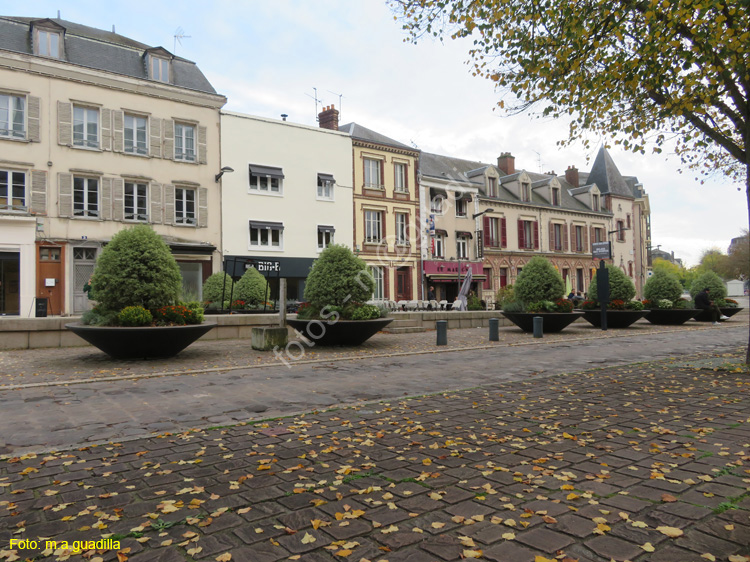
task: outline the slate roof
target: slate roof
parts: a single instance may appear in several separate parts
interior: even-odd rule
[[[110,72],[139,79],[150,80],[144,55],[149,46],[113,32],[98,29],[56,18],[49,18],[50,21],[65,28],[63,56],[61,60],[83,67]],[[30,31],[31,23],[45,18],[0,16],[0,49],[33,56],[32,37]],[[171,85],[211,94],[217,94],[215,90],[194,62],[172,55]]]
[[[633,198],[634,194],[632,189],[628,184],[620,173],[607,150],[602,146],[598,153],[587,180],[588,183],[595,183],[599,188],[601,193]]]
[[[419,150],[411,146],[402,143],[356,123],[353,122],[338,126],[338,130],[349,135],[354,139],[398,148],[415,152],[419,152]]]

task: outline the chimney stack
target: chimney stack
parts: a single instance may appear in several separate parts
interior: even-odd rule
[[[332,130],[338,130],[339,122],[339,111],[335,109],[334,104],[329,106],[324,106],[323,111],[318,115],[319,127]]]
[[[574,187],[579,187],[580,185],[579,172],[575,166],[569,166],[565,173],[565,177],[567,182],[571,184]]]
[[[504,152],[498,157],[497,161],[497,165],[499,169],[503,171],[507,175],[511,175],[515,173],[515,157],[509,152]]]

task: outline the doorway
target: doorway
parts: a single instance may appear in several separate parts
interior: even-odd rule
[[[14,252],[0,252],[0,314],[5,315],[20,315],[20,253]]]
[[[93,304],[88,295],[83,289],[93,274],[95,268],[95,264],[97,249],[92,247],[77,247],[73,249],[74,272],[73,303],[74,303],[73,312],[76,314],[80,314],[92,308]]]
[[[64,281],[63,276],[63,248],[60,246],[54,246],[46,245],[38,247],[37,282],[37,298],[48,298],[48,306],[47,313],[50,315],[62,315]]]
[[[411,279],[411,268],[407,267],[401,267],[396,270],[396,284],[397,288],[396,295],[396,300],[412,300]]]

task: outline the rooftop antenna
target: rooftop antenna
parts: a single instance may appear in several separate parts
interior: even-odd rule
[[[60,10],[57,10],[57,19],[61,19],[61,14]]]
[[[321,100],[317,97],[317,88],[313,86],[314,93],[314,97],[309,94],[305,93],[305,95],[314,99],[315,107],[315,116],[316,122],[318,119],[318,104]]]
[[[541,154],[538,152],[534,150],[538,157],[538,173],[542,174],[542,165]]]
[[[342,110],[342,102],[343,94],[336,93],[332,91],[328,90],[328,92],[335,95],[339,97],[339,117],[341,120]]]
[[[191,38],[191,36],[185,35],[182,27],[178,27],[175,32],[174,36],[173,54],[176,54],[176,46],[178,42],[182,46],[181,40],[184,38]]]

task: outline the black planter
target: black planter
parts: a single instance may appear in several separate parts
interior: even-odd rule
[[[699,310],[693,317],[696,321],[705,322],[711,322],[711,313],[707,310]],[[732,317],[744,308],[726,307],[719,307],[722,314],[728,317]]]
[[[638,320],[646,316],[651,311],[647,310],[607,310],[607,325],[608,329],[626,328],[630,326]],[[600,328],[601,326],[601,310],[586,310],[584,313],[584,319],[594,326]]]
[[[391,322],[394,318],[382,318],[370,320],[339,320],[329,325],[326,321],[315,320],[287,319],[287,323],[316,345],[327,346],[357,346],[363,343]]]
[[[79,324],[67,324],[66,328],[107,354],[116,359],[139,359],[166,358],[174,356],[215,327],[217,323],[206,322],[198,325],[146,327],[119,327],[91,326]]]
[[[561,331],[570,324],[579,318],[583,316],[583,312],[559,313],[517,313],[501,312],[504,316],[524,331],[527,332],[533,332],[533,317],[543,317],[543,333],[555,333]]]
[[[700,311],[697,309],[653,309],[645,316],[646,320],[652,324],[659,325],[679,325],[683,324],[695,316],[695,314]]]

